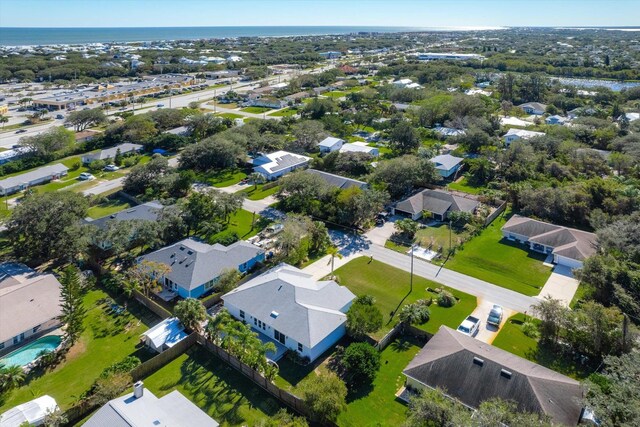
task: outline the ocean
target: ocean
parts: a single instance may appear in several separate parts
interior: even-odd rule
[[[235,27],[148,27],[134,28],[130,27],[120,28],[14,28],[0,27],[0,45],[12,46],[65,44],[77,44],[115,42],[138,42],[168,40],[188,40],[212,38],[251,37],[276,37],[306,35],[347,34],[361,32],[380,32],[384,33],[418,31],[456,31],[494,29],[499,28],[471,27],[447,28],[435,28],[355,26],[283,26],[279,27],[259,26],[239,26]]]

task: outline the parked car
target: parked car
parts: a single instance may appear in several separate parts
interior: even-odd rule
[[[64,115],[60,114],[57,114],[56,117],[56,119],[64,119]]]
[[[116,171],[120,169],[119,167],[113,164],[108,164],[110,165],[105,166],[103,170],[105,171],[112,172]]]
[[[93,175],[87,172],[84,172],[80,174],[79,177],[80,180],[90,180],[95,178]]]
[[[499,305],[493,305],[488,317],[487,322],[489,324],[499,327],[502,321],[503,317],[503,310],[501,306]]]
[[[469,336],[474,337],[478,332],[480,327],[481,321],[477,318],[472,316],[468,316],[460,325],[457,329],[457,331]]]
[[[377,214],[376,221],[375,221],[377,226],[381,226],[388,220],[389,216],[390,216],[388,212],[381,212]]]
[[[27,132],[28,131],[24,129],[20,129],[16,131],[15,134],[19,134]]]
[[[158,105],[157,103],[157,108],[161,108],[164,107],[164,104],[160,103]]]

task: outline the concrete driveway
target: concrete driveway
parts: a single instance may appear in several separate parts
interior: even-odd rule
[[[384,246],[386,242],[389,238],[395,231],[395,221],[401,217],[397,216],[391,216],[388,221],[381,226],[377,226],[365,233],[366,237],[370,240],[370,242],[377,245]]]
[[[480,319],[481,323],[479,331],[474,338],[491,345],[493,341],[498,334],[507,319],[515,313],[514,311],[503,307],[503,320],[499,327],[487,324],[487,318],[494,304],[495,303],[485,300],[479,298],[477,307],[476,308],[471,315]]]
[[[579,281],[574,278],[572,271],[569,267],[558,265],[556,265],[553,270],[551,275],[544,286],[537,298],[542,299],[549,296],[555,299],[559,299],[565,306],[569,306],[569,305],[575,294],[579,285]]]

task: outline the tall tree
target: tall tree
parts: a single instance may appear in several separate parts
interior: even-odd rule
[[[206,309],[199,300],[192,298],[188,298],[183,300],[182,300],[176,304],[174,312],[176,316],[187,329],[194,331],[200,330],[200,323],[206,319]]]
[[[100,108],[96,108],[92,109],[84,110],[79,110],[71,112],[67,117],[65,122],[74,126],[75,130],[78,132],[82,131],[91,126],[94,126],[106,122],[107,118],[102,109]]]
[[[322,423],[334,423],[342,411],[346,409],[346,402],[347,388],[342,380],[332,373],[324,374],[318,375],[311,375],[300,384],[300,390],[304,401],[311,414],[312,419]]]
[[[83,304],[83,297],[82,280],[76,267],[71,265],[64,269],[60,280],[61,286],[61,312],[59,319],[64,325],[65,335],[72,346],[78,340],[84,329],[84,320],[86,316],[86,309]]]

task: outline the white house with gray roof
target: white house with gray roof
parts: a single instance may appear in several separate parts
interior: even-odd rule
[[[436,169],[440,175],[444,178],[448,178],[453,175],[459,170],[464,159],[462,158],[453,156],[449,154],[434,156],[430,161],[434,164]]]
[[[25,190],[33,186],[57,179],[67,175],[68,171],[67,167],[60,163],[59,163],[43,167],[15,176],[0,180],[0,195],[7,195],[15,193],[19,191]]]
[[[426,212],[432,218],[439,221],[445,221],[448,217],[450,212],[464,212],[474,214],[480,203],[476,200],[469,197],[465,197],[441,190],[433,190],[427,189],[408,198],[397,203],[394,209],[394,214],[398,214],[408,216],[414,220],[421,218]]]
[[[517,140],[528,140],[533,138],[545,136],[546,135],[544,132],[540,132],[521,129],[511,128],[503,137],[506,146],[508,147],[513,142]]]
[[[331,186],[344,190],[349,188],[356,187],[362,189],[368,188],[368,184],[365,182],[322,171],[314,169],[308,169],[305,173],[313,174],[322,178],[325,182]]]
[[[329,136],[317,144],[321,153],[328,153],[339,150],[343,145],[345,141],[339,138]]]
[[[211,245],[189,238],[138,258],[139,262],[146,261],[158,262],[169,266],[171,271],[160,279],[166,290],[174,292],[182,298],[197,298],[210,291],[214,286],[223,271],[229,269],[236,269],[242,273],[249,271],[256,263],[264,261],[265,251],[259,247],[245,241],[239,241],[228,246],[224,246],[220,244]]]
[[[140,380],[134,386],[133,392],[109,401],[92,415],[83,425],[87,427],[139,427],[156,426],[161,427],[165,426],[178,427],[218,427],[219,423],[210,417],[182,394],[177,389],[160,398],[156,397],[150,390],[145,390],[143,384]]]
[[[281,264],[236,288],[222,297],[225,307],[233,317],[247,323],[255,330],[304,357],[314,360],[338,341],[346,332],[346,314],[356,296],[350,290],[334,281],[317,281],[299,269],[286,264]]]
[[[286,151],[279,151],[272,153],[263,155],[253,160],[254,171],[263,175],[269,180],[274,180],[294,170],[307,167],[311,159],[311,158],[303,155],[291,153]]]
[[[94,161],[99,160],[105,160],[114,159],[116,156],[119,149],[121,155],[142,151],[143,146],[139,144],[128,143],[124,143],[110,148],[88,153],[82,156],[82,164],[89,164]]]

